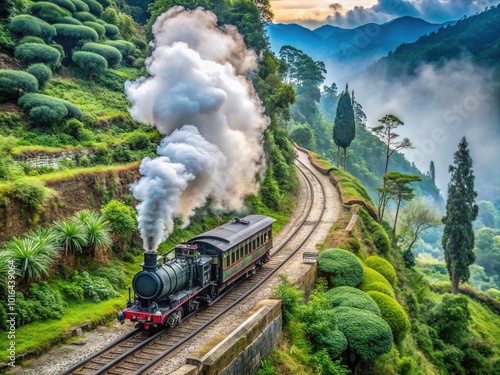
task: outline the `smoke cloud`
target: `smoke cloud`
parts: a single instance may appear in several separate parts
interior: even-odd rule
[[[388,81],[386,74],[382,77],[365,74],[348,83],[356,92],[357,100],[362,104],[368,119],[368,127],[377,126],[377,120],[389,113],[395,114],[406,124],[397,130],[401,137],[409,137],[416,149],[404,151],[408,159],[424,172],[428,171],[431,159],[436,164],[436,183],[446,197],[447,185],[450,178],[448,167],[453,161],[453,155],[456,151],[461,138],[466,136],[474,163],[474,170],[476,177],[476,187],[482,199],[494,199],[500,192],[500,169],[494,166],[498,158],[498,145],[500,141],[500,131],[496,100],[500,83],[493,78],[492,72],[478,67],[466,58],[450,62],[439,68],[429,65],[423,65],[415,77],[398,77]]]
[[[370,22],[379,23],[383,23],[395,18],[403,16],[411,16],[421,18],[429,22],[440,23],[459,19],[466,15],[468,16],[484,10],[486,6],[496,5],[497,0],[389,0],[378,0],[376,4],[370,7],[357,6],[345,12],[339,3],[332,4],[333,14],[327,17],[326,22],[336,26],[350,28],[356,27]]]
[[[137,207],[139,227],[144,243],[144,250],[156,250],[159,244],[172,232],[174,219],[179,218],[187,225],[196,208],[202,206],[210,196],[216,208],[226,210],[241,209],[245,195],[258,192],[258,186],[254,178],[265,169],[262,135],[268,124],[261,104],[247,76],[256,66],[257,59],[255,53],[247,49],[241,36],[233,26],[218,27],[215,14],[198,8],[189,12],[178,5],[160,16],[153,27],[155,37],[153,55],[147,59],[146,64],[150,77],[127,83],[126,92],[132,104],[130,112],[134,119],[157,127],[161,133],[167,135],[158,148],[158,158],[145,158],[140,166],[141,179],[132,186],[132,192],[140,202]]]

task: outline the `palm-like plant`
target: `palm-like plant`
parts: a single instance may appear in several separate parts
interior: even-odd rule
[[[77,252],[82,252],[82,250],[87,244],[87,230],[85,226],[78,222],[69,220],[67,221],[59,221],[53,224],[53,228],[57,239],[59,243],[65,251],[65,253],[70,252],[76,253]]]
[[[0,249],[0,290],[1,290],[7,287],[8,274],[9,268],[9,264],[8,262],[11,257],[9,253],[4,249]]]
[[[97,214],[93,211],[86,209],[79,211],[73,215],[72,220],[79,223],[84,224],[88,219],[96,216]]]
[[[7,243],[7,252],[15,261],[22,280],[36,280],[45,275],[48,275],[50,267],[54,263],[54,258],[58,256],[59,252],[51,246],[47,246],[43,241],[38,241],[38,239],[33,237],[26,237],[22,239],[14,238]]]
[[[96,249],[105,248],[110,247],[113,242],[111,235],[111,231],[112,229],[110,223],[103,217],[94,212],[87,217],[84,223],[87,231],[87,245],[89,252],[91,256],[95,256]]]
[[[40,245],[43,246],[49,247],[56,251],[60,251],[62,248],[58,238],[57,234],[53,228],[48,228],[48,229],[41,227],[37,227],[37,228],[27,233],[27,237],[33,238],[40,242]]]

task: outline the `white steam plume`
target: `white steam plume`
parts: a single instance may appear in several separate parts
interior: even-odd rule
[[[130,111],[134,119],[156,126],[166,137],[158,148],[158,159],[144,158],[140,170],[143,177],[132,186],[133,195],[141,202],[137,207],[139,227],[146,250],[156,250],[158,246],[172,231],[174,218],[180,218],[186,226],[196,207],[203,205],[210,196],[216,207],[221,209],[232,210],[241,208],[246,195],[257,192],[258,188],[255,178],[265,167],[262,143],[262,135],[268,123],[259,100],[247,76],[255,67],[257,59],[255,53],[247,49],[240,34],[231,26],[217,27],[216,15],[200,8],[189,12],[180,7],[174,7],[159,17],[153,27],[155,37],[153,54],[146,62],[150,77],[126,84],[126,92],[132,104]]]

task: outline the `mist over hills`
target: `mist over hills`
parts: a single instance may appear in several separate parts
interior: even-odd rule
[[[397,133],[411,139],[415,148],[404,153],[422,171],[428,171],[430,162],[434,161],[436,168],[436,183],[445,197],[449,178],[448,167],[453,161],[453,155],[461,138],[466,136],[470,146],[476,178],[476,189],[479,193],[479,199],[499,200],[500,190],[500,169],[492,166],[499,158],[500,125],[500,7],[496,6],[474,16],[441,25],[431,24],[413,17],[403,17],[381,25],[369,24],[350,30],[325,25],[315,30],[308,30],[296,25],[269,25],[268,30],[273,49],[278,52],[282,42],[301,49],[315,59],[324,61],[329,71],[324,84],[330,85],[334,81],[341,88],[348,79],[350,89],[355,89],[357,101],[362,105],[367,117],[367,127],[376,126],[378,119],[389,113],[397,115],[405,124]],[[301,30],[299,34],[292,33],[292,29]]]
[[[443,25],[430,23],[418,18],[404,16],[383,24],[370,23],[351,29],[346,29],[329,25],[324,25],[314,30],[310,30],[297,24],[268,24],[267,29],[273,52],[278,53],[282,45],[292,45],[310,55],[313,59],[323,61],[328,69],[327,82],[340,82],[358,73],[403,43],[413,42],[423,35],[437,30]]]

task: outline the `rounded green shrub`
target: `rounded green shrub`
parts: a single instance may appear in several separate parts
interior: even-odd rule
[[[105,35],[109,38],[114,38],[118,36],[119,36],[119,29],[117,26],[109,24],[104,24],[106,25],[103,25],[105,29]]]
[[[393,334],[395,342],[401,342],[404,338],[409,330],[410,324],[407,314],[397,301],[383,293],[375,291],[370,291],[366,293],[376,302],[380,309],[382,318],[389,324]]]
[[[29,15],[24,14],[13,17],[8,26],[9,31],[17,37],[30,36],[28,35],[37,36],[47,41],[51,41],[52,37],[56,35],[56,29],[51,25],[39,18]]]
[[[31,11],[33,15],[42,19],[50,23],[56,23],[60,21],[64,17],[71,17],[71,13],[67,10],[57,5],[50,2],[41,1],[41,2],[34,3],[31,7]]]
[[[46,43],[42,38],[35,36],[26,36],[19,41],[18,45],[29,43],[46,44]]]
[[[384,276],[391,285],[395,286],[397,278],[396,272],[393,266],[390,262],[383,258],[378,256],[371,256],[365,259],[365,264],[371,268],[375,270]]]
[[[135,38],[133,38],[132,41],[133,44],[139,49],[143,51],[145,51],[147,47],[147,43],[143,40]]]
[[[76,19],[77,18],[69,17],[63,17],[60,21],[60,23],[66,24],[77,25],[82,25],[82,22]]]
[[[74,18],[82,22],[88,22],[86,21],[95,22],[97,21],[97,18],[90,13],[89,12],[81,11],[82,12],[77,12],[73,14],[73,18]]]
[[[33,75],[23,71],[5,70],[0,70],[0,102],[9,99],[13,99],[18,97],[20,91],[25,92],[34,92],[39,90],[37,79]]]
[[[25,64],[29,65],[37,63],[43,63],[48,65],[52,67],[52,68],[60,66],[61,54],[57,50],[46,45],[35,43],[26,43],[17,47],[15,51],[15,57]]]
[[[30,118],[34,123],[44,125],[59,120],[65,117],[72,117],[81,118],[83,114],[80,109],[73,104],[65,100],[41,94],[26,94],[19,99],[18,103],[24,110],[29,112]]]
[[[82,24],[93,29],[96,31],[100,40],[105,34],[105,27],[96,22],[88,21],[86,21]]]
[[[327,350],[331,357],[335,358],[344,353],[348,346],[348,342],[347,339],[343,333],[335,328],[336,324],[334,311],[330,310],[323,310],[318,313],[318,319],[312,323],[306,325],[305,329],[310,340],[313,344],[316,352],[323,349]]]
[[[360,290],[353,287],[347,286],[342,286],[340,287],[333,288],[326,292],[325,295],[330,304],[334,307],[338,307],[342,306],[351,307],[363,310],[372,312],[379,316],[381,315],[380,309],[373,299],[366,293]]]
[[[89,8],[89,12],[96,16],[96,17],[100,17],[103,11],[103,6],[98,2],[94,0],[82,0],[83,2],[87,4]]]
[[[50,2],[58,6],[67,10],[72,13],[74,13],[76,12],[76,8],[72,1],[68,0],[50,0]]]
[[[318,260],[318,270],[329,275],[332,286],[350,286],[355,287],[360,283],[363,277],[363,267],[355,255],[348,251],[340,249],[328,249],[330,250],[325,250],[319,253]]]
[[[393,343],[393,334],[387,322],[379,316],[371,312],[350,307],[338,307],[333,310],[337,326],[347,339],[348,343],[348,348],[354,351],[364,360],[373,360],[381,355],[390,351]]]
[[[394,291],[391,285],[386,279],[383,275],[369,267],[365,266],[361,284],[359,284],[359,289],[366,292],[371,291],[376,291],[381,292],[395,299]]]
[[[102,56],[92,52],[78,51],[73,54],[72,59],[75,64],[88,76],[89,80],[91,80],[94,74],[98,74],[104,71],[108,66],[107,60]]]
[[[98,35],[93,29],[86,26],[73,25],[65,24],[54,24],[57,31],[57,36],[53,39],[64,48],[65,54],[69,57],[75,47],[79,46],[88,41],[92,42],[96,42],[98,39]]]
[[[52,78],[52,72],[50,68],[46,65],[42,63],[36,63],[38,64],[31,65],[27,70],[27,72],[33,75],[37,80],[40,88],[43,88],[48,81]]]
[[[65,55],[65,52],[62,46],[58,44],[49,44],[48,46],[57,50],[61,55],[61,59],[64,59]]]
[[[390,243],[389,238],[386,232],[382,229],[379,229],[372,233],[371,237],[375,246],[381,254],[388,254],[390,250]]]
[[[121,40],[114,40],[110,41],[105,41],[104,44],[112,46],[118,49],[121,53],[124,58],[131,55],[136,52],[135,51],[135,47],[133,43],[127,41]]]
[[[97,0],[97,2],[99,2],[102,6],[104,8],[109,7],[111,5],[111,1],[109,0]]]
[[[111,46],[106,45],[102,44],[92,43],[87,43],[82,47],[82,51],[92,52],[97,54],[105,58],[108,62],[108,66],[112,67],[117,65],[121,62],[122,56],[119,50]]]
[[[74,5],[76,9],[76,12],[89,12],[89,8],[87,4],[81,0],[71,0],[71,1]]]

